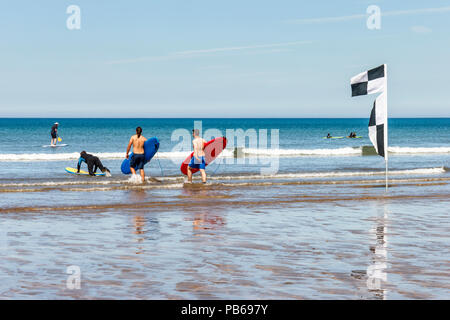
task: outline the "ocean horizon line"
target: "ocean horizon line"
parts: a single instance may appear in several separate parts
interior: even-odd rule
[[[366,119],[369,117],[69,117],[65,116],[57,117],[59,116],[49,117],[34,117],[20,116],[22,117],[14,116],[0,116],[0,119],[134,119],[161,119],[165,120],[176,119],[191,119],[195,120],[200,119],[274,119],[279,120],[302,119]],[[450,119],[450,116],[419,116],[417,117],[389,117],[389,119]]]

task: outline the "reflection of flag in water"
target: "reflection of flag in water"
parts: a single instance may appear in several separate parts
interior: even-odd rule
[[[387,111],[386,94],[382,93],[375,101],[372,110],[369,122],[369,137],[377,152],[381,156],[387,158]]]
[[[374,246],[370,246],[370,250],[372,253],[372,260],[366,271],[367,275],[366,285],[369,290],[373,292],[375,296],[383,299],[387,299],[387,290],[383,288],[388,279],[386,271],[388,259],[388,248],[387,244],[388,240],[387,235],[388,234],[387,227],[388,211],[386,207],[384,207],[384,211],[383,218],[377,218],[377,226],[371,229],[369,233],[373,238],[376,241]]]

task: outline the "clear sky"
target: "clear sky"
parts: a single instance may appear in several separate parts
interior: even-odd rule
[[[391,117],[450,116],[450,1],[391,0],[377,1],[229,0],[225,1],[205,0],[114,0],[30,1],[16,0],[3,3],[0,13],[0,116],[81,117],[368,117],[375,95],[351,98],[350,78],[356,74],[384,63],[388,64],[389,112]],[[369,30],[366,25],[368,5],[378,5],[382,11],[381,30]],[[70,30],[66,27],[67,7],[74,4],[81,8],[81,30]]]

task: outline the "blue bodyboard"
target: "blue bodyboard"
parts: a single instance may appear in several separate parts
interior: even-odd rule
[[[144,143],[144,148],[145,164],[149,162],[157,152],[160,144],[158,138],[154,137],[149,139]],[[132,152],[129,156],[129,159],[125,159],[122,163],[121,166],[121,170],[123,174],[131,174],[130,164],[130,160],[133,154]]]

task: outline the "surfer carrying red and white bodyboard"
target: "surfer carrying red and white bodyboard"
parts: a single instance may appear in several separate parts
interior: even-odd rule
[[[206,141],[199,136],[199,129],[193,129],[192,132],[193,138],[194,138],[192,143],[194,150],[193,155],[189,164],[187,168],[188,182],[192,184],[192,173],[191,169],[199,169],[201,173],[203,183],[206,183],[207,178],[205,169],[206,165],[205,160],[205,155],[204,148]]]

